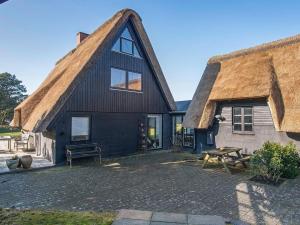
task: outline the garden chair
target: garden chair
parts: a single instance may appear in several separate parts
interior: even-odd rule
[[[15,140],[14,145],[14,150],[15,148],[17,152],[20,149],[24,149],[24,146],[27,151],[29,147],[29,140],[31,136],[30,134],[23,134],[22,133],[21,138],[20,140]]]

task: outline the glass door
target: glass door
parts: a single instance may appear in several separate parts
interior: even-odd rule
[[[182,128],[183,116],[181,115],[176,115],[174,116],[173,117],[173,144],[176,146],[182,146],[183,141]]]
[[[147,120],[147,148],[150,149],[157,149],[162,148],[162,115],[148,115]]]
[[[193,149],[194,145],[194,129],[190,128],[184,128],[184,132],[183,137],[184,135],[183,142],[183,146],[188,147],[192,147]]]

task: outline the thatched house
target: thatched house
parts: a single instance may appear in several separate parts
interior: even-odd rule
[[[111,18],[90,35],[83,33],[78,33],[78,43],[76,47],[56,63],[54,68],[39,88],[16,108],[12,125],[20,127],[25,131],[32,132],[35,138],[35,145],[37,152],[44,155],[55,163],[63,162],[65,158],[65,145],[72,143],[83,143],[96,142],[101,144],[104,155],[120,155],[129,154],[137,150],[139,141],[139,126],[144,123],[148,149],[165,149],[169,147],[171,135],[171,118],[168,112],[175,109],[175,104],[173,98],[147,35],[142,24],[141,19],[137,13],[129,9],[125,9],[118,12]]]
[[[184,120],[184,127],[196,128],[196,146],[198,151],[214,147],[230,146],[243,147],[246,152],[250,153],[254,150],[259,148],[265,141],[270,140],[285,143],[292,141],[300,147],[300,42],[300,35],[288,38],[247,49],[220,56],[213,57],[209,60],[200,82],[198,86]]]

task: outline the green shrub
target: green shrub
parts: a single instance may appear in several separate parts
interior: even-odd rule
[[[250,166],[253,174],[269,181],[278,182],[279,178],[282,177],[289,178],[293,178],[297,176],[299,171],[298,168],[299,156],[296,150],[296,147],[292,142],[285,146],[283,146],[277,143],[268,141],[264,143],[261,149],[257,150],[251,158]]]
[[[289,143],[289,144],[283,147],[282,150],[281,156],[283,164],[282,175],[282,177],[289,178],[295,178],[299,173],[298,165],[300,160],[298,152],[297,152],[295,144],[291,143]]]

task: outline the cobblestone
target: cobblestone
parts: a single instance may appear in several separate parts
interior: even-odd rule
[[[278,187],[259,184],[249,181],[250,175],[246,173],[237,173],[230,175],[220,168],[202,169],[199,163],[184,160],[192,156],[180,153],[167,153],[164,152],[135,157],[122,158],[107,162],[100,166],[95,162],[85,162],[75,163],[72,169],[66,166],[24,173],[0,175],[0,207],[31,208],[50,209],[107,211],[123,209],[131,209],[191,214],[210,215],[216,215],[253,224],[300,224],[300,178],[286,181]]]

